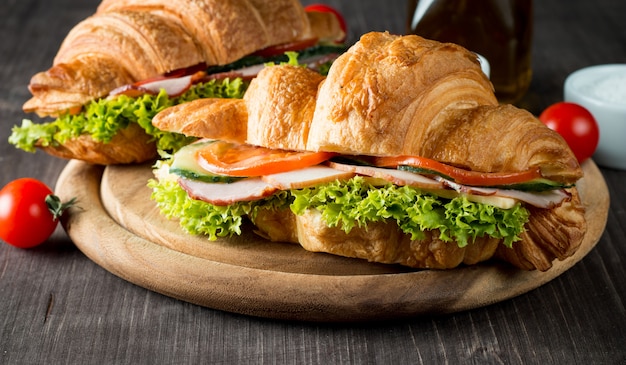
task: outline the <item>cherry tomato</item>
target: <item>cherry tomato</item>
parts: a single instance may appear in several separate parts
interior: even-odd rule
[[[596,121],[592,114],[585,108],[577,104],[569,102],[559,102],[548,107],[540,114],[539,119],[551,129],[559,133],[566,141],[579,162],[582,162],[593,155],[597,147],[599,140],[599,129]]]
[[[11,245],[21,248],[28,248],[36,246],[44,242],[54,231],[58,223],[58,217],[68,205],[61,204],[50,188],[40,181],[32,178],[21,178],[8,183],[0,192],[0,238]]]
[[[344,38],[336,42],[340,43],[344,41],[347,34],[347,25],[345,19],[341,13],[333,7],[323,4],[312,4],[304,7],[306,12],[328,12],[334,14],[337,19],[339,23],[340,27],[344,34]]]

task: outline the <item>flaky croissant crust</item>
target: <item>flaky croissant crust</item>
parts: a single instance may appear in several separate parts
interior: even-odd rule
[[[431,41],[417,36],[396,36],[385,33],[368,33],[334,63],[325,81],[321,84],[308,142],[308,149],[372,155],[417,155],[480,172],[522,171],[540,167],[544,176],[558,181],[574,182],[582,176],[581,168],[564,140],[527,111],[508,105],[498,105],[491,84],[481,70],[476,55],[456,45]]]
[[[309,149],[334,150],[345,153],[365,153],[375,155],[397,155],[413,153],[414,139],[419,137],[420,126],[430,125],[436,121],[436,116],[445,108],[469,108],[481,105],[497,105],[492,85],[481,70],[476,55],[457,45],[432,41],[416,36],[401,37],[385,33],[372,32],[362,36],[360,40],[335,62],[320,89],[309,140]]]

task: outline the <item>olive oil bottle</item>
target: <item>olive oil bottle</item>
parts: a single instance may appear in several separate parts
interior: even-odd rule
[[[532,14],[532,0],[409,0],[409,10],[407,18],[407,33],[414,34],[433,40],[456,43],[483,56],[489,61],[491,69],[490,79],[493,83],[499,103],[514,103],[521,99],[529,87],[532,75],[531,60],[533,19]]]

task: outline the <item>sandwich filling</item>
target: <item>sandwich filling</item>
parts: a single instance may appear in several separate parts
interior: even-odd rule
[[[149,181],[153,199],[166,217],[178,219],[182,228],[189,233],[207,235],[210,240],[241,234],[244,221],[248,219],[254,223],[257,214],[261,209],[277,210],[288,209],[297,216],[310,209],[318,210],[328,227],[338,227],[347,233],[356,226],[367,227],[368,222],[395,221],[400,229],[414,239],[422,238],[425,231],[438,230],[440,239],[464,247],[478,237],[487,236],[500,239],[508,248],[519,239],[529,216],[526,205],[548,208],[556,206],[570,198],[565,185],[541,178],[531,171],[507,174],[475,173],[419,157],[397,157],[398,164],[390,163],[391,158],[364,156],[347,156],[324,152],[286,151],[213,140],[201,140],[183,148],[167,158],[156,163],[155,178]],[[421,164],[410,161],[419,160]]]

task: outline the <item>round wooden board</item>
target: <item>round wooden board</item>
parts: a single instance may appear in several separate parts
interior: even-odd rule
[[[382,265],[320,253],[310,253],[293,244],[270,242],[248,231],[240,237],[212,242],[203,237],[190,236],[182,231],[176,222],[165,219],[150,199],[150,191],[146,184],[151,175],[150,165],[101,167],[71,160],[58,179],[56,193],[63,201],[76,196],[79,203],[64,215],[63,224],[68,234],[80,250],[93,261],[110,272],[128,281],[153,291],[199,305],[231,312],[269,318],[314,321],[366,321],[455,312],[484,306],[514,297],[536,288],[553,279],[581,260],[598,242],[605,228],[608,213],[609,197],[607,186],[597,166],[591,160],[584,164],[585,177],[578,185],[587,210],[588,231],[580,248],[572,257],[555,263],[547,272],[521,271],[504,264],[493,262],[445,271],[429,270],[416,271],[393,265]]]

